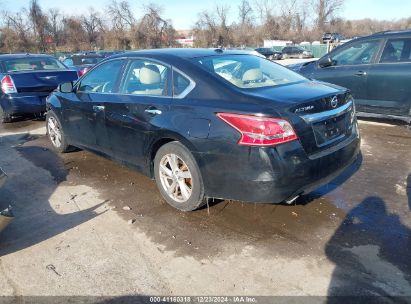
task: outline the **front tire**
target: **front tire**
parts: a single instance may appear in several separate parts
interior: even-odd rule
[[[65,153],[71,151],[72,148],[68,143],[63,130],[60,122],[56,115],[53,112],[49,111],[46,115],[46,119],[47,133],[50,140],[52,144],[54,149],[61,153]]]
[[[157,186],[164,199],[173,207],[182,211],[192,211],[198,209],[206,203],[204,195],[204,186],[198,165],[189,150],[179,142],[175,141],[166,144],[161,147],[156,154],[154,161],[154,173]]]

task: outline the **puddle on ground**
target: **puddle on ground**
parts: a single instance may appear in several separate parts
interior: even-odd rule
[[[393,177],[398,183],[399,168],[404,169],[404,165],[397,162],[388,165],[393,169],[392,174],[380,175],[381,163],[386,163],[386,156],[378,141],[385,141],[377,135],[387,136],[373,130],[379,127],[372,125],[361,126],[368,145],[372,148],[373,155],[365,157],[331,183],[302,198],[294,205],[253,204],[234,201],[211,201],[210,206],[194,212],[186,213],[180,212],[167,205],[161,197],[154,181],[130,169],[85,151],[79,151],[58,156],[49,150],[50,145],[45,137],[30,142],[19,148],[19,152],[37,166],[48,170],[57,180],[68,171],[67,181],[68,185],[86,185],[98,191],[102,200],[109,200],[114,212],[124,219],[124,226],[131,219],[136,220],[132,225],[147,235],[153,242],[157,243],[160,251],[167,250],[172,251],[179,256],[192,256],[199,259],[204,259],[241,252],[245,246],[252,246],[258,249],[259,254],[272,256],[281,255],[292,257],[302,257],[310,255],[323,255],[326,244],[333,236],[336,230],[341,229],[346,221],[347,212],[362,203],[365,197],[379,191],[386,196],[395,195],[388,191],[386,185]],[[398,141],[408,141],[408,130],[404,129],[399,134]],[[407,152],[398,148],[399,159],[403,158],[402,154]],[[122,210],[126,205],[132,210]]]

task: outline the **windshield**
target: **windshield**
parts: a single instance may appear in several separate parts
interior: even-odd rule
[[[7,60],[4,62],[7,72],[29,71],[36,70],[58,70],[67,69],[64,65],[57,60],[53,58],[43,57],[28,57],[26,58],[22,58]]]
[[[239,88],[252,88],[273,87],[281,85],[294,83],[302,81],[308,81],[306,78],[282,66],[265,59],[256,56],[248,55],[225,55],[221,56],[214,56],[198,58],[194,59],[209,71],[223,78]]]

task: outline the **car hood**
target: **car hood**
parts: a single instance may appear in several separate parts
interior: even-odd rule
[[[248,92],[248,94],[260,99],[269,100],[273,102],[278,106],[299,104],[305,102],[340,93],[346,92],[348,89],[332,84],[319,81],[305,81],[292,84],[275,87],[263,88],[258,89],[252,92]]]
[[[286,67],[292,70],[293,71],[298,72],[302,69],[301,68],[309,65],[312,64],[318,60],[311,60],[313,61],[301,62],[299,63],[286,65]]]

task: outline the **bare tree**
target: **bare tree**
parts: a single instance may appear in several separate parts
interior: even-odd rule
[[[95,9],[90,8],[88,12],[88,14],[84,15],[81,16],[81,23],[83,27],[86,34],[88,43],[94,48],[97,47],[97,44],[99,36],[103,26],[102,24],[102,20],[99,13],[94,10]]]
[[[325,24],[331,20],[337,11],[341,9],[344,3],[344,0],[313,0],[313,7],[315,12],[317,16],[316,21],[317,27],[321,32],[325,31]]]
[[[49,9],[48,14],[48,27],[50,35],[53,41],[54,46],[54,50],[55,49],[62,44],[63,36],[63,19],[62,15],[58,9]]]
[[[221,5],[222,6],[216,5],[215,9],[218,20],[219,25],[218,30],[218,35],[217,46],[220,47],[225,46],[229,46],[232,42],[231,31],[227,23],[227,16],[229,13],[230,7]]]
[[[112,0],[107,9],[107,13],[111,20],[112,26],[115,33],[115,37],[117,42],[117,49],[129,49],[130,47],[131,40],[128,34],[134,27],[136,23],[136,21],[131,9],[129,2],[125,0],[122,1]]]
[[[242,0],[242,1],[238,7],[239,13],[239,21],[240,25],[250,25],[252,22],[252,16],[253,10],[248,0]]]
[[[233,39],[235,44],[240,46],[244,46],[252,44],[255,44],[255,33],[254,35],[255,29],[253,24],[254,20],[253,10],[248,0],[243,0],[238,7],[239,24],[233,26]]]
[[[32,47],[32,44],[30,39],[29,32],[30,27],[24,15],[20,12],[14,13],[7,12],[3,13],[4,26],[2,30],[2,36],[3,46],[7,52],[30,51]]]
[[[86,45],[85,41],[87,40],[86,38],[86,34],[82,26],[82,24],[80,18],[74,17],[66,17],[68,18],[64,18],[63,22],[64,26],[64,33],[65,43],[70,46],[70,49],[74,51],[79,51],[83,49]]]
[[[47,35],[47,31],[48,23],[47,16],[43,13],[41,8],[39,5],[37,0],[31,0],[29,7],[29,18],[32,24],[34,33],[38,47],[41,52],[45,52],[47,48],[47,40],[46,42]]]
[[[270,0],[254,0],[254,6],[261,24],[264,22],[267,16],[272,15],[272,4]]]
[[[165,37],[166,31],[168,26],[168,22],[161,17],[161,13],[162,9],[158,6],[152,3],[145,7],[145,13],[140,22],[138,26],[137,35],[138,38],[137,41],[140,46],[152,48],[157,48],[163,45],[163,40]]]
[[[194,28],[194,34],[196,38],[196,46],[203,47],[216,46],[217,42],[217,30],[218,28],[216,18],[214,13],[206,10],[199,13],[199,16]]]

